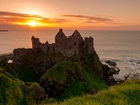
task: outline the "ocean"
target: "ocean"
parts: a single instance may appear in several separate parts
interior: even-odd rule
[[[140,31],[105,31],[79,30],[79,31],[83,37],[88,37],[90,36],[94,38],[94,47],[96,51],[99,56],[100,60],[103,62],[106,60],[112,60],[116,62],[118,67],[121,69],[119,75],[115,75],[116,78],[123,78],[124,76],[125,75],[129,73],[133,74],[136,73],[140,73]],[[21,31],[16,31],[0,32],[0,54],[10,53],[13,52],[13,49],[18,48],[31,48],[32,46],[31,40],[31,36],[34,36],[39,38],[42,43],[44,43],[47,41],[49,41],[49,43],[54,43],[54,38],[58,31],[59,30],[47,30],[39,31],[33,30],[23,31],[19,30]],[[68,36],[69,36],[75,31],[73,30],[64,30],[64,33]]]

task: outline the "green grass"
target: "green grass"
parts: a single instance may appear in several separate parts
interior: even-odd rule
[[[53,67],[47,70],[47,72],[43,75],[41,79],[41,83],[39,84],[44,84],[43,87],[45,87],[46,91],[48,88],[48,90],[53,89],[53,90],[50,94],[50,91],[47,91],[48,94],[52,95],[53,93],[57,95],[51,96],[59,100],[61,100],[69,98],[76,96],[80,96],[84,94],[91,93],[93,94],[102,89],[106,89],[108,86],[95,75],[93,70],[92,70],[87,66],[86,65],[79,62],[63,61],[61,62],[57,64]]]
[[[11,75],[5,71],[6,70],[0,68],[0,105],[16,105],[21,104],[19,105],[24,105],[24,95],[22,91],[22,89],[23,88],[20,88],[25,86],[23,82],[15,78]]]
[[[29,68],[25,67],[19,67],[15,68],[15,71],[18,76],[19,79],[25,82],[38,82],[39,81],[39,77],[34,71]]]
[[[64,83],[66,79],[67,73],[67,71],[69,71],[73,73],[74,75],[77,69],[77,72],[81,70],[81,69],[76,62],[67,61],[63,61],[57,64],[53,67],[48,70],[47,71],[43,76],[42,78],[45,79],[47,78],[52,81],[58,81],[62,83]]]
[[[72,98],[56,104],[52,104],[55,105],[140,105],[140,80],[130,80],[120,85],[110,87],[108,90],[102,90],[96,94],[94,95],[85,95],[80,97]]]
[[[64,98],[69,98],[77,96],[79,96],[89,93],[93,94],[99,91],[99,90],[106,89],[107,89],[108,86],[104,84],[104,82],[99,79],[94,73],[95,72],[91,71],[86,65],[84,68],[84,65],[82,69],[81,67],[81,72],[83,72],[82,77],[83,75],[84,81],[81,80],[77,78],[73,78],[71,82],[71,83],[63,94]]]
[[[53,99],[49,100],[46,94],[45,93],[44,89],[42,87],[41,88],[39,84],[34,82],[26,83],[26,86],[24,82],[18,79],[13,77],[11,74],[7,73],[4,69],[0,68],[0,105],[39,105],[40,103],[44,104],[45,103],[51,103],[56,101]]]
[[[107,85],[102,81],[101,81],[97,75],[94,75],[96,74],[92,71],[86,66],[85,65],[83,72],[84,72],[84,76],[88,84],[93,87],[96,91],[96,92],[103,89],[107,89]]]
[[[38,82],[39,80],[39,75],[34,72],[33,70],[28,67],[22,66],[17,66],[14,68],[7,68],[9,67],[5,68],[8,73],[17,78],[25,82]]]

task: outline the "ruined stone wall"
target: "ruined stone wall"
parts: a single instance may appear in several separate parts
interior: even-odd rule
[[[39,45],[40,47],[39,48],[44,52],[49,52],[47,53],[51,52],[55,52],[55,44],[41,44]]]
[[[33,49],[37,48],[41,48],[43,52],[53,52],[57,53],[58,52],[62,53],[64,56],[68,56],[68,57],[73,55],[74,53],[78,53],[79,49],[82,48],[86,48],[88,52],[88,54],[90,54],[94,52],[93,43],[93,39],[92,37],[88,38],[87,39],[86,37],[84,41],[80,34],[77,30],[70,36],[68,37],[64,35],[66,34],[64,34],[62,29],[61,28],[57,34],[56,33],[55,39],[55,43],[51,44],[47,44],[49,43],[47,42],[44,44],[40,43],[39,39],[34,37],[32,37],[32,43]]]
[[[14,49],[13,51],[14,57],[13,62],[17,64],[18,64],[18,61],[21,56],[23,56],[28,52],[32,51],[32,49],[19,48],[18,49]]]
[[[39,38],[35,38],[33,35],[31,39],[32,41],[32,47],[33,49],[38,48],[39,48],[41,43],[40,44]]]

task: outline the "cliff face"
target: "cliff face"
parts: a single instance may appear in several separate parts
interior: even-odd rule
[[[76,53],[72,56],[71,57],[67,57],[60,53],[44,53],[42,50],[38,49],[34,49],[34,50],[27,53],[23,56],[18,59],[18,62],[16,67],[20,67],[20,66],[29,68],[37,74],[38,74],[40,78],[39,83],[45,90],[46,93],[49,97],[50,98],[52,97],[58,99],[71,98],[69,97],[77,96],[88,93],[95,93],[100,90],[107,87],[104,83],[103,80],[104,75],[103,72],[103,68],[98,56],[95,51],[91,54],[88,54],[86,49],[80,49],[78,54]],[[26,78],[29,78],[27,75]]]
[[[35,83],[31,82],[33,83],[24,83],[24,82],[20,80],[15,78],[4,70],[5,69],[0,68],[0,105],[35,105],[41,103],[45,103],[49,102],[49,100],[46,95],[44,90],[39,84]]]
[[[107,88],[107,84],[106,86],[104,83],[99,77],[96,73],[97,73],[96,69],[99,69],[100,71],[100,65],[98,65],[98,67],[95,65],[91,67],[90,65],[90,67],[82,61],[78,62],[74,61],[63,61],[59,63],[47,70],[45,74],[41,77],[40,81],[40,85],[44,88],[49,97],[53,97],[57,99],[63,99],[81,95],[86,94],[88,93],[93,94],[102,89]]]
[[[92,94],[96,93],[100,90],[108,87],[105,83],[106,81],[109,85],[110,80],[109,82],[110,75],[112,76],[114,71],[107,66],[102,65],[96,52],[93,47],[93,38],[85,38],[85,40],[82,38],[78,31],[75,31],[72,36],[71,35],[68,39],[64,34],[61,29],[56,36],[56,47],[50,51],[50,47],[48,49],[48,41],[45,45],[40,43],[38,39],[32,37],[33,45],[33,49],[15,49],[14,52],[14,60],[12,64],[7,64],[4,60],[0,62],[0,66],[7,69],[8,72],[17,78],[20,79],[18,82],[14,77],[10,76],[11,77],[3,75],[4,70],[2,70],[2,76],[0,78],[2,78],[2,82],[0,82],[1,83],[3,87],[0,87],[2,89],[6,88],[11,89],[19,89],[19,92],[17,91],[15,98],[13,102],[15,102],[16,96],[20,95],[19,96],[19,102],[24,102],[24,105],[31,105],[30,103],[28,104],[26,100],[31,100],[31,103],[37,103],[41,101],[39,100],[46,100],[46,95],[44,94],[47,94],[49,98],[54,98],[59,100],[69,98],[74,96],[78,96],[89,93]],[[9,103],[10,102],[10,98],[5,96],[5,92],[1,94],[2,100],[5,100],[6,97]],[[40,84],[34,83],[26,83],[25,85],[24,82],[30,82],[37,82]],[[17,83],[14,88],[10,85],[14,83]],[[14,93],[10,90],[9,94],[13,95]],[[69,40],[68,42],[64,42],[64,39]],[[66,52],[71,52],[72,50],[72,55]],[[15,103],[15,105],[19,105],[19,103]],[[59,40],[57,39],[61,39],[61,36],[63,40]],[[0,101],[4,103],[7,101]],[[71,43],[71,39],[73,39],[72,43]],[[61,47],[58,50],[57,47]],[[55,44],[51,44],[50,46],[51,46]],[[70,47],[71,44],[74,45]],[[20,80],[25,81],[23,82],[21,81]],[[39,87],[42,86],[43,88]],[[45,47],[40,47],[43,46]]]
[[[2,105],[4,105],[3,103],[8,102],[8,104],[12,100],[15,105],[18,105],[20,102],[20,105],[32,105],[32,103],[39,103],[43,100],[48,100],[45,94],[47,94],[49,98],[54,98],[59,100],[69,98],[74,96],[78,96],[89,93],[93,94],[102,89],[107,88],[107,87],[101,79],[102,77],[103,79],[103,71],[102,65],[97,54],[95,52],[91,54],[87,54],[85,49],[81,49],[79,50],[79,54],[75,53],[74,55],[70,57],[66,57],[64,56],[60,53],[47,53],[41,52],[43,51],[39,49],[35,49],[26,53],[25,55],[19,57],[17,61],[17,62],[14,63],[6,66],[9,73],[13,74],[16,73],[17,77],[22,80],[21,74],[25,76],[26,80],[24,81],[33,81],[33,77],[37,74],[39,77],[39,84],[35,83],[25,83],[13,77],[5,71],[6,70],[1,69],[1,74],[6,73],[6,75],[0,77],[2,81],[1,82],[1,89],[6,89],[6,91],[9,90],[9,93],[7,92],[2,93],[3,97],[6,98],[7,101],[1,101]],[[12,99],[6,96],[7,93],[11,95],[15,98]],[[14,72],[10,71],[11,67],[16,71]],[[17,93],[12,92],[12,90],[16,90],[20,90],[15,92]],[[15,83],[16,84],[14,88],[12,87]],[[17,98],[19,98],[17,103],[16,103]],[[16,93],[16,96],[12,95]],[[1,100],[5,100],[6,99],[1,99]],[[30,72],[33,71],[34,73]],[[26,75],[25,73],[26,70]],[[2,84],[5,83],[7,84]],[[42,87],[39,86],[41,85]]]
[[[55,39],[55,43],[49,44],[48,40],[45,44],[44,42],[44,44],[39,41],[39,38],[34,38],[36,37],[32,36],[32,49],[27,49],[23,48],[19,49],[14,49],[14,64],[17,65],[23,65],[28,67],[29,68],[30,68],[41,77],[46,71],[48,69],[56,64],[61,61],[67,60],[71,60],[79,62],[83,62],[90,67],[90,69],[94,70],[96,74],[100,77],[103,77],[102,71],[102,67],[97,54],[96,53],[94,49],[93,38],[91,37],[83,39],[83,38],[80,33],[76,30],[72,35],[67,37],[63,32],[63,31],[61,28],[57,34],[56,33]]]
[[[62,61],[66,61],[65,60],[69,61],[82,63],[86,65],[92,70],[96,73],[95,74],[101,78],[103,78],[103,70],[101,62],[100,63],[99,58],[95,51],[91,54],[88,54],[86,49],[80,49],[78,55],[76,52],[73,56],[69,57],[62,55],[64,54],[58,53],[45,53],[41,50],[39,49],[35,49],[31,51],[22,56],[19,57],[14,64],[18,66],[16,67],[21,66],[31,68],[32,70],[40,76],[42,76],[47,70],[48,69],[52,67],[56,64]]]

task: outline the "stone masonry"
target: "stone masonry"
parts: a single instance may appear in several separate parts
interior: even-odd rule
[[[47,53],[48,51],[48,53],[55,52],[55,53],[59,52],[63,54],[65,56],[69,57],[76,53],[78,53],[79,49],[84,48],[86,49],[88,54],[92,54],[94,51],[93,42],[93,38],[91,37],[87,38],[86,36],[85,39],[83,39],[79,32],[76,29],[74,32],[71,36],[68,36],[68,37],[64,34],[62,29],[61,28],[57,34],[56,33],[55,39],[55,43],[49,44],[48,41],[45,43],[44,44],[40,42],[39,38],[34,38],[36,37],[32,36],[32,48],[35,49],[40,48],[42,51]]]

